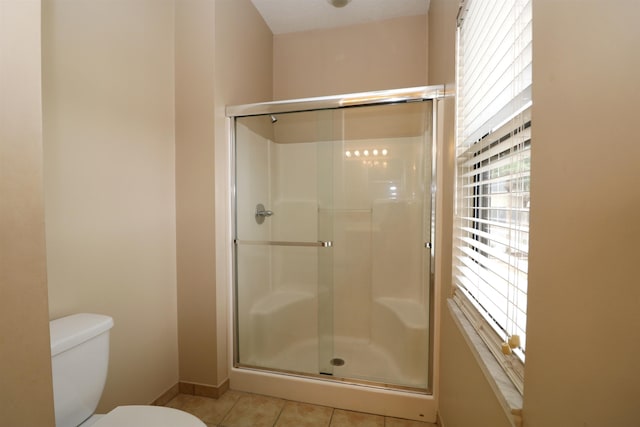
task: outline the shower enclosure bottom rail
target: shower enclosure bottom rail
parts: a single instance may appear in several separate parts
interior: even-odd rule
[[[347,377],[342,377],[338,375],[326,373],[312,374],[314,373],[299,372],[275,368],[266,368],[249,364],[236,363],[233,368],[240,369],[244,369],[259,372],[278,374],[294,377],[315,379],[315,380],[332,382],[349,385],[362,386],[384,390],[391,390],[427,396],[431,396],[432,392],[428,389],[417,387],[404,386],[395,384],[379,382]]]

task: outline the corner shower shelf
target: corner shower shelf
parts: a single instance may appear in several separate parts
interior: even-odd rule
[[[251,315],[267,315],[275,313],[287,306],[302,302],[306,300],[312,301],[316,296],[309,292],[289,291],[276,291],[260,299],[251,309]]]
[[[374,300],[379,304],[385,307],[395,314],[398,318],[407,328],[414,329],[427,329],[427,317],[424,308],[418,303],[412,300],[404,298],[381,297]]]

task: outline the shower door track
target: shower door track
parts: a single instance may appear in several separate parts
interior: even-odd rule
[[[426,388],[406,386],[394,384],[389,384],[384,382],[364,380],[350,377],[343,377],[330,374],[326,374],[302,373],[294,371],[276,368],[265,368],[248,364],[235,363],[233,367],[259,372],[272,373],[276,373],[289,376],[303,378],[310,378],[319,380],[366,387],[377,389],[399,391],[424,395],[430,395],[432,391],[431,388]]]
[[[277,101],[230,106],[226,106],[226,116],[232,118],[267,114],[286,113],[341,108],[360,107],[360,106],[390,104],[399,103],[418,102],[439,99],[453,94],[447,94],[444,85],[435,85],[409,88],[338,95],[281,101]]]

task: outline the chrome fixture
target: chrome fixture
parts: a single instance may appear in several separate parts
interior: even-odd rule
[[[277,122],[278,120],[278,118],[273,115],[270,115],[271,122],[272,124]]]
[[[265,209],[264,205],[260,203],[261,204],[257,204],[255,212],[255,219],[258,224],[262,224],[264,221],[265,217],[269,217],[273,215],[273,211]]]

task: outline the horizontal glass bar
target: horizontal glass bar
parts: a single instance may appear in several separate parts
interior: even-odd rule
[[[333,243],[332,241],[303,242],[281,241],[262,241],[244,240],[234,239],[234,244],[239,245],[257,245],[280,246],[287,246],[310,247],[332,247]]]

